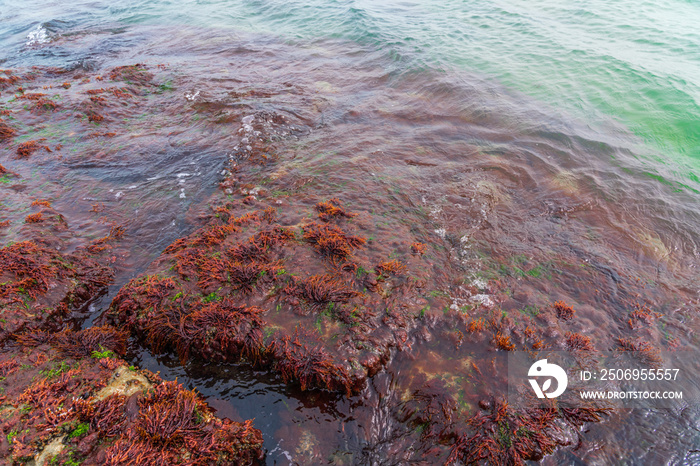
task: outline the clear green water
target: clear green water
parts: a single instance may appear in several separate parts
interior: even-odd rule
[[[700,2],[691,0],[631,1],[476,0],[372,1],[203,0],[169,1],[78,2],[69,6],[48,2],[35,2],[32,8],[16,0],[0,2],[0,35],[6,59],[21,49],[28,33],[42,23],[50,30],[92,28],[104,26],[145,24],[194,25],[277,35],[290,42],[332,38],[358,42],[384,53],[399,73],[424,68],[466,70],[532,97],[581,120],[597,131],[636,135],[638,139],[634,153],[648,162],[649,175],[662,181],[700,188]],[[664,164],[664,175],[657,169]]]

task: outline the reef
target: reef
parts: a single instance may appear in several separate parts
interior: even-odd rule
[[[316,203],[317,219],[307,218],[293,224],[273,207],[262,205],[252,211],[247,203],[222,205],[215,208],[210,223],[193,234],[172,243],[144,276],[134,279],[121,289],[105,316],[106,322],[130,330],[156,352],[175,351],[183,362],[193,359],[212,361],[236,361],[243,359],[251,363],[272,368],[286,381],[296,381],[303,388],[319,387],[351,394],[360,391],[367,380],[389,361],[393,350],[402,348],[421,315],[421,273],[411,273],[418,261],[407,247],[399,259],[389,260],[373,250],[352,220],[357,214],[346,211],[338,199]]]
[[[365,155],[336,154],[352,174],[334,178],[326,156],[308,155],[304,136],[317,128],[302,105],[326,105],[307,96],[303,86],[286,82],[277,91],[250,84],[233,89],[171,92],[182,77],[160,65],[139,64],[104,68],[99,75],[82,69],[36,68],[24,72],[0,71],[2,96],[12,94],[0,110],[0,189],[7,199],[0,217],[0,319],[0,459],[9,464],[255,464],[264,454],[262,435],[252,421],[221,420],[196,392],[129,364],[137,347],[186,369],[215,365],[253,368],[304,399],[331,399],[351,406],[353,420],[368,432],[367,446],[391,445],[390,457],[398,461],[467,464],[524,464],[581,442],[583,425],[603,421],[609,408],[596,404],[511,406],[499,391],[507,382],[496,360],[520,351],[533,359],[549,350],[566,350],[587,362],[606,349],[631,352],[650,368],[661,364],[660,348],[674,349],[682,332],[653,301],[655,290],[566,246],[564,253],[550,242],[532,257],[520,253],[526,246],[482,219],[496,207],[507,211],[512,200],[498,183],[479,179],[472,189],[464,183],[445,196],[444,212],[428,204],[431,193],[402,187],[390,170],[433,166],[415,162],[418,147],[408,161],[383,159],[386,171]],[[186,180],[202,175],[195,163],[167,172],[173,185],[159,182],[160,173],[143,173],[153,165],[162,169],[200,150],[217,170],[210,191],[191,189]],[[333,456],[318,452],[321,433],[304,430],[289,450],[298,464],[317,464]],[[179,208],[183,213],[160,220],[147,248],[135,232],[152,218]],[[81,330],[90,307],[113,283],[117,280],[94,326]],[[271,110],[274,95],[303,108],[281,114]],[[396,432],[370,432],[369,426],[380,416]],[[598,317],[610,314],[616,326],[604,335]],[[276,143],[286,137],[294,148],[283,154]],[[340,464],[363,463],[359,455],[334,462]],[[494,174],[491,157],[478,176]],[[103,174],[127,173],[118,182]],[[537,218],[555,215],[532,208]],[[393,378],[390,387],[380,387],[382,378]],[[58,183],[45,174],[57,170]]]
[[[14,335],[11,342],[0,351],[0,457],[5,464],[107,464],[111,465],[232,464],[250,464],[260,459],[262,440],[260,432],[248,421],[241,423],[216,418],[207,404],[194,392],[174,381],[166,382],[155,374],[136,369],[120,358],[126,350],[127,334],[110,327],[93,327],[79,331],[65,330],[58,332],[35,330]]]
[[[12,334],[22,330],[43,327],[52,322],[57,322],[71,310],[76,309],[104,289],[112,281],[113,271],[82,251],[72,254],[62,254],[51,248],[36,241],[27,240],[9,245],[0,249],[0,306],[3,310],[1,320],[0,341],[4,341]],[[44,221],[40,213],[29,215],[27,223],[38,223]]]
[[[105,90],[114,102],[100,96],[104,91],[77,90],[74,84],[86,85],[91,79],[63,69],[36,68],[24,73],[1,71],[0,86],[4,95],[13,89],[15,98],[5,102],[1,111],[0,130],[2,211],[0,234],[4,240],[0,248],[0,456],[1,464],[61,464],[164,465],[257,464],[263,459],[262,436],[251,420],[240,422],[219,418],[200,395],[175,381],[163,381],[158,375],[129,364],[126,360],[129,334],[110,326],[93,326],[82,330],[75,316],[86,315],[89,305],[107,292],[115,277],[115,264],[122,255],[126,227],[103,215],[90,224],[90,235],[80,231],[87,224],[68,220],[67,205],[55,189],[48,191],[46,182],[38,179],[44,165],[63,160],[60,141],[66,141],[66,134],[51,132],[51,125],[64,128],[67,121],[78,124],[78,140],[115,136],[115,132],[94,132],[94,125],[107,122],[105,115],[133,96],[143,96],[153,87],[152,76],[141,65],[113,68],[108,77],[116,85]],[[103,203],[96,203],[90,211],[95,217],[106,209]],[[51,83],[58,76],[63,84]],[[33,136],[37,131],[50,137]]]

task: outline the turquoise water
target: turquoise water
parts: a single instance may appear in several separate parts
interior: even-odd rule
[[[592,130],[625,138],[652,178],[679,187],[700,190],[700,27],[700,2],[675,0],[631,2],[525,0],[493,1],[302,1],[162,1],[80,2],[67,6],[57,2],[34,2],[31,9],[24,2],[10,1],[0,3],[0,41],[5,44],[3,56],[10,61],[25,52],[28,35],[41,25],[51,34],[63,34],[68,31],[149,25],[182,25],[271,34],[290,42],[332,38],[357,42],[387,56],[387,67],[400,74],[422,69],[465,70],[536,99],[590,126]]]

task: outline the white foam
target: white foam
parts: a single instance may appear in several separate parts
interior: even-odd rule
[[[30,32],[27,36],[28,41],[27,41],[26,45],[30,46],[34,45],[45,44],[49,42],[50,40],[47,30],[40,24],[35,29]]]
[[[485,278],[478,277],[473,280],[471,284],[478,289],[482,290],[487,288],[488,284],[488,282]]]
[[[474,302],[479,303],[484,306],[490,307],[494,305],[494,303],[491,297],[487,294],[479,294],[471,296],[471,300]]]
[[[200,91],[196,91],[196,92],[192,94],[190,93],[185,93],[185,98],[189,101],[193,101],[200,95]]]

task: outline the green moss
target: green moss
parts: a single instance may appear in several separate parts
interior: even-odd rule
[[[419,311],[418,319],[419,318],[424,318],[427,311],[430,310],[430,305],[427,305]]]
[[[19,430],[13,430],[9,432],[6,437],[9,444],[11,445],[13,440],[20,432]]]
[[[84,436],[89,430],[91,426],[87,423],[81,423],[68,435],[68,439],[71,439]]]
[[[218,296],[216,292],[213,292],[208,295],[202,298],[202,302],[207,303],[218,301],[219,301],[223,298],[219,296]]]
[[[54,378],[69,370],[70,370],[71,366],[64,361],[61,361],[61,363],[52,367],[54,368],[41,370],[39,374],[49,380]]]
[[[539,315],[540,311],[538,307],[533,305],[529,305],[519,310],[521,313],[530,315],[535,316]]]
[[[507,449],[511,448],[512,444],[511,432],[510,431],[509,423],[506,421],[498,424],[498,441],[503,447]]]
[[[106,349],[101,346],[100,347],[100,351],[93,351],[91,355],[94,359],[112,358],[116,358],[117,356],[114,352],[108,349]]]

